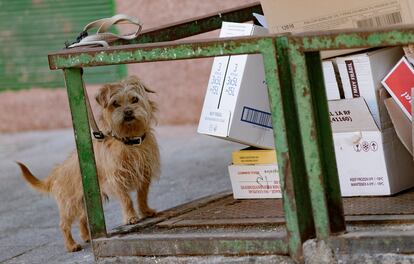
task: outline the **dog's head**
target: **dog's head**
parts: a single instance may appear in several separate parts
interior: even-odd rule
[[[142,84],[138,78],[134,76],[132,76],[118,83],[104,85],[99,91],[96,97],[97,102],[102,108],[102,117],[103,125],[115,135],[121,138],[134,137],[141,136],[147,132],[155,121],[155,116],[156,106],[154,102],[149,99],[148,93],[154,93]]]

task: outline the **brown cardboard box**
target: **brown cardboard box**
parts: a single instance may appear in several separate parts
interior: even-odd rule
[[[287,1],[283,0],[261,0],[261,2],[270,33],[284,33],[288,32],[297,33],[338,29],[353,28],[368,28],[389,26],[403,23],[408,24],[414,23],[414,1],[410,0],[351,0],[343,1],[321,0],[291,0]],[[323,58],[331,57],[351,52],[352,50],[328,51],[322,53]]]
[[[397,135],[407,150],[413,155],[413,142],[412,142],[414,130],[412,126],[412,123],[392,97],[390,97],[384,101],[386,107],[391,119],[396,131]]]

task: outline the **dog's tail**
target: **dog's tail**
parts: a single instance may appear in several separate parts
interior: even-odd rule
[[[22,174],[22,175],[27,182],[29,183],[32,188],[40,192],[47,193],[51,192],[50,191],[50,183],[47,181],[41,181],[35,177],[25,165],[19,162],[16,162],[19,166],[21,170]]]

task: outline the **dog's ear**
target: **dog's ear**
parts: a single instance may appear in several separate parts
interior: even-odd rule
[[[149,101],[153,114],[154,113],[158,111],[158,107],[156,103],[154,101],[150,100]]]
[[[145,91],[149,93],[156,93],[156,92],[148,88],[144,85],[141,86],[143,86]]]
[[[129,76],[127,80],[127,83],[136,87],[138,87],[142,89],[148,93],[154,93],[156,92],[148,88],[140,81],[138,77],[134,76]]]
[[[99,90],[95,97],[95,98],[99,105],[105,108],[105,106],[106,108],[108,103],[109,97],[109,93],[112,88],[113,87],[109,84],[106,84]]]

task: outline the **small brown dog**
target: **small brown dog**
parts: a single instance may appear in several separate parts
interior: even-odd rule
[[[126,224],[137,224],[138,218],[129,194],[130,191],[137,191],[137,201],[141,217],[153,216],[156,212],[149,207],[147,201],[149,187],[153,179],[158,177],[160,173],[160,158],[158,146],[152,127],[155,123],[156,104],[149,99],[148,93],[153,91],[148,90],[136,77],[130,77],[118,83],[105,85],[101,88],[96,97],[97,102],[102,108],[101,121],[105,137],[102,141],[93,141],[99,183],[103,196],[107,194],[118,198],[122,206],[123,218]],[[46,193],[50,193],[56,199],[60,214],[60,227],[64,237],[66,249],[71,252],[80,250],[81,246],[74,241],[71,232],[71,226],[74,220],[79,219],[81,237],[85,242],[89,240],[89,235],[83,199],[83,192],[77,154],[73,152],[64,163],[58,166],[42,181],[35,178],[25,165],[18,163],[25,179],[34,189]]]

